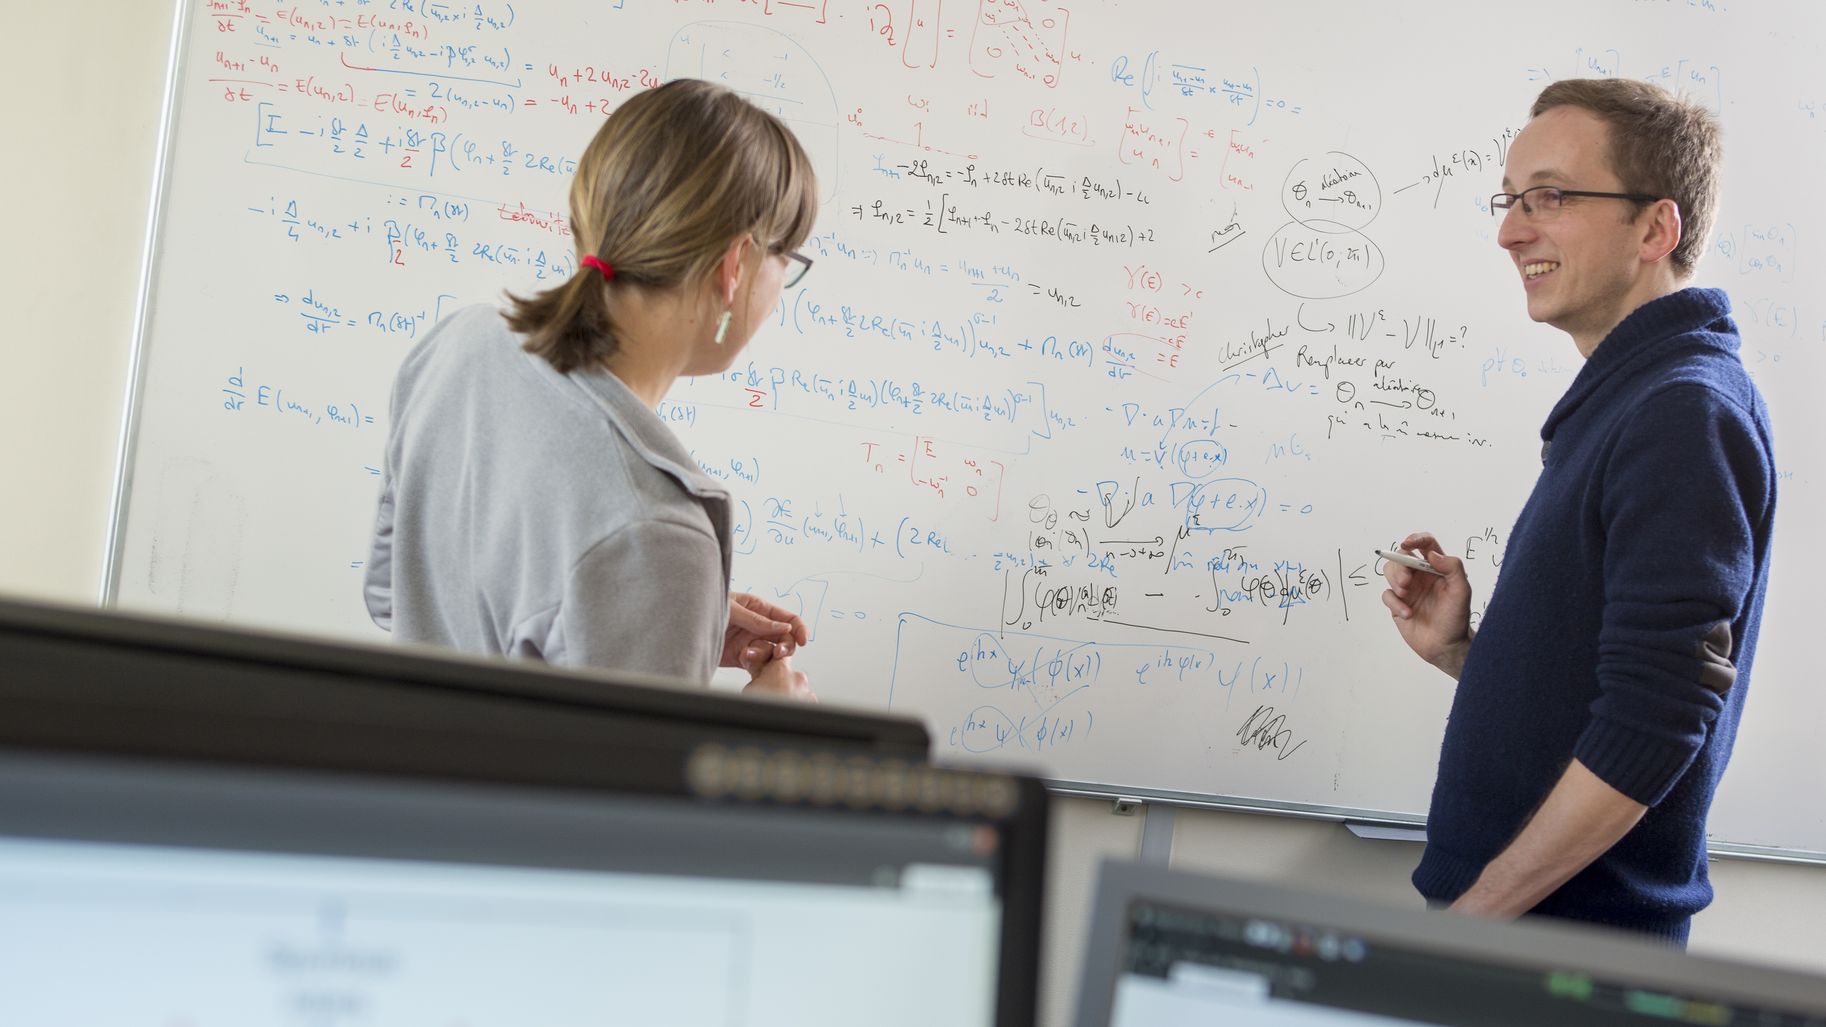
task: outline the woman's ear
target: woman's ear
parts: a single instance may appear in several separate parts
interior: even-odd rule
[[[716,292],[725,307],[732,306],[744,272],[744,264],[749,251],[756,245],[751,235],[744,234],[730,241],[719,263],[715,281]]]

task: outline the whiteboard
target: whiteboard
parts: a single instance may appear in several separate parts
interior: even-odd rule
[[[563,280],[575,265],[563,203],[572,162],[602,116],[637,89],[681,75],[723,81],[789,121],[814,157],[824,197],[808,276],[727,375],[681,382],[660,412],[737,501],[736,585],[802,610],[816,637],[800,660],[825,700],[923,715],[940,758],[1024,766],[1091,790],[1414,820],[1425,810],[1452,683],[1413,660],[1385,620],[1371,548],[1424,527],[1467,556],[1480,607],[1500,567],[1507,533],[1539,468],[1539,423],[1580,365],[1566,337],[1530,322],[1486,205],[1533,95],[1552,77],[1628,74],[1685,89],[1722,112],[1728,135],[1727,199],[1698,282],[1729,289],[1777,429],[1781,498],[1776,567],[1742,734],[1711,825],[1717,844],[1826,854],[1826,802],[1814,753],[1826,710],[1804,639],[1823,621],[1819,440],[1826,197],[1800,170],[1826,167],[1826,90],[1811,69],[1826,13],[1809,2],[1549,0],[1486,22],[1453,3],[1245,5],[984,0],[628,0],[615,4],[488,0],[191,0],[182,3],[109,587],[121,605],[353,638],[375,638],[359,598],[395,366],[444,312]]]

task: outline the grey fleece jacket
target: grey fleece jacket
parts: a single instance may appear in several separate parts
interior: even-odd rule
[[[363,590],[371,617],[401,640],[538,659],[554,664],[640,671],[707,683],[718,661],[728,614],[731,552],[729,494],[699,469],[677,438],[621,381],[602,369],[559,374],[545,359],[527,353],[493,306],[474,306],[445,318],[408,355],[395,378],[383,484]]]

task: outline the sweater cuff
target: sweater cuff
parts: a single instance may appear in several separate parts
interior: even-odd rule
[[[1695,757],[1697,749],[1687,744],[1637,730],[1599,716],[1592,720],[1574,746],[1573,756],[1595,775],[1613,788],[1637,802],[1653,807],[1665,797]]]

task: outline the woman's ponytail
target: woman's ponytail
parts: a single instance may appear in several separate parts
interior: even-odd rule
[[[596,268],[580,267],[566,282],[528,297],[508,295],[509,309],[504,316],[508,326],[525,337],[524,350],[545,358],[559,372],[566,373],[584,366],[599,366],[617,350],[613,320],[610,311],[610,285]]]

